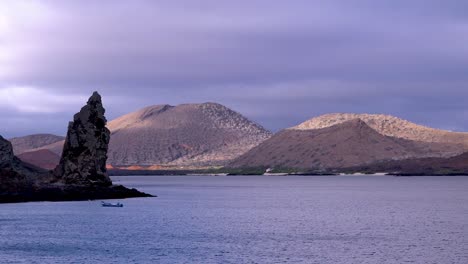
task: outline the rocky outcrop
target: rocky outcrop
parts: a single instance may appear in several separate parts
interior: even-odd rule
[[[37,178],[40,174],[46,172],[39,169],[24,163],[20,160],[14,156],[12,146],[10,142],[0,136],[0,202],[2,201],[1,196],[7,193],[16,193],[21,192],[25,189],[31,188],[35,178]]]
[[[113,185],[106,171],[106,163],[110,132],[105,126],[106,120],[100,96],[96,91],[81,110],[74,117],[74,121],[70,122],[63,152],[59,165],[52,171],[43,170],[24,162],[14,156],[11,143],[0,137],[0,202],[51,201],[59,201],[124,198],[137,197],[153,197],[151,195],[118,185]]]
[[[60,162],[54,173],[60,180],[67,184],[89,185],[110,186],[112,183],[107,174],[106,167],[107,153],[110,136],[110,132],[106,127],[107,120],[104,115],[105,110],[102,104],[101,96],[95,91],[84,107],[74,116],[74,120],[69,123],[68,130]]]
[[[32,178],[40,173],[46,172],[42,170],[41,169],[31,165],[23,162],[13,154],[12,144],[1,136],[0,135],[0,169],[5,170],[10,170],[14,172],[25,176],[29,178]]]

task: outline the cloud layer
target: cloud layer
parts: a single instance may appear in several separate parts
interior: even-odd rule
[[[0,121],[9,125],[2,127],[0,133],[9,136],[40,132],[62,133],[80,101],[95,89],[103,94],[110,118],[150,104],[217,101],[233,108],[272,130],[288,127],[319,114],[330,112],[354,112],[387,113],[435,127],[458,130],[468,130],[466,99],[468,95],[468,12],[468,1],[413,0],[372,1],[368,0],[330,1],[278,1],[256,0],[242,2],[213,0],[197,1],[1,1],[0,9]]]

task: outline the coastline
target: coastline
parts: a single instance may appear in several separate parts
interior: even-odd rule
[[[38,188],[32,187],[8,193],[0,193],[0,203],[10,203],[33,202],[47,201],[49,202],[72,201],[94,200],[111,199],[121,199],[143,197],[157,197],[157,196],[138,191],[137,189],[127,187],[120,185],[114,185],[107,187],[97,186],[57,185],[49,185]]]

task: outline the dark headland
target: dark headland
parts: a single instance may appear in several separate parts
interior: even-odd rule
[[[106,199],[116,199],[136,197],[153,197],[151,195],[119,185],[113,185],[107,173],[106,166],[108,148],[110,137],[110,133],[106,126],[107,121],[104,115],[105,110],[102,104],[101,96],[95,91],[86,104],[74,117],[73,121],[69,123],[67,134],[59,165],[53,171],[48,171],[23,162],[14,155],[11,143],[0,136],[0,203],[36,201],[64,201]]]

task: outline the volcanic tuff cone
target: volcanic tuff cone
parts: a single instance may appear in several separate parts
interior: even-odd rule
[[[429,142],[411,140],[404,138],[418,135],[412,132],[409,125],[396,130],[396,125],[394,131],[386,131],[395,126],[383,127],[375,122],[374,125],[380,128],[381,133],[374,129],[366,122],[360,119],[332,119],[320,118],[280,132],[240,157],[229,165],[233,167],[272,167],[314,169],[324,169],[350,167],[385,160],[401,160],[410,158],[433,157],[446,157],[458,155],[464,151],[466,147],[463,143],[463,132],[460,140],[458,144],[441,142],[453,140],[452,136],[438,137],[439,134],[432,136],[427,132],[425,137],[433,140]],[[426,131],[438,131],[416,126],[415,129]],[[396,134],[400,137],[385,135],[391,133]]]
[[[214,103],[204,103],[202,104],[185,104],[176,106],[164,105],[151,106],[126,115],[109,122],[108,126],[112,133],[109,150],[109,164],[116,165],[156,165],[160,164],[193,166],[204,165],[221,165],[241,155],[271,136],[270,132],[239,114],[222,105]]]

